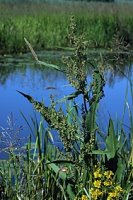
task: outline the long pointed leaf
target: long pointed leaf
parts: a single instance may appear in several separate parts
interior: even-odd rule
[[[25,38],[24,39],[31,52],[35,59],[37,63],[46,67],[54,68],[55,69],[59,71],[62,71],[58,66],[53,64],[49,64],[45,62],[39,60],[37,55],[31,45],[29,41]]]
[[[118,148],[118,142],[116,137],[114,127],[113,122],[110,118],[108,132],[108,135],[106,139],[106,151],[108,151],[107,156],[108,159],[114,158],[115,155]]]

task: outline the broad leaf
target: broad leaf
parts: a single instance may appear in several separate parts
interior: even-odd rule
[[[109,122],[108,133],[108,135],[106,139],[106,151],[108,152],[107,154],[107,158],[109,159],[114,158],[118,148],[118,144],[117,137],[116,138],[114,127],[113,122],[110,118]]]
[[[62,172],[61,171],[59,167],[53,163],[49,164],[49,165],[56,174],[57,176],[58,174],[60,178],[65,181],[66,179],[66,173]]]

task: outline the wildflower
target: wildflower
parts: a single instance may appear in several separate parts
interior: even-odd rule
[[[88,199],[86,195],[82,195],[81,200],[88,200]]]
[[[100,188],[101,184],[101,180],[95,180],[94,183],[94,187],[99,188]]]
[[[113,200],[113,199],[110,195],[109,197],[108,195],[107,200]]]
[[[119,193],[123,191],[123,190],[120,185],[117,185],[115,188],[116,192]]]
[[[123,190],[122,191],[121,185],[120,187],[119,185],[115,187],[113,192],[110,192],[107,198],[107,200],[113,200],[114,198],[118,198],[120,194]]]
[[[104,181],[103,185],[104,183],[104,186],[111,186],[112,185],[112,181],[110,180],[106,180],[108,181]]]
[[[101,172],[100,174],[100,169],[99,169],[95,171],[94,174],[94,178],[101,178],[102,176]]]
[[[107,200],[113,199],[113,198],[117,197],[117,193],[114,191],[115,192],[110,192],[108,197]]]
[[[104,174],[104,176],[108,179],[113,178],[111,177],[115,174],[111,171],[105,171]]]
[[[97,200],[99,196],[103,195],[102,194],[102,190],[101,192],[100,189],[91,188],[90,191],[91,196],[93,200]]]

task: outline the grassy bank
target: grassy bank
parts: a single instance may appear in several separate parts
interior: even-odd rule
[[[133,10],[133,5],[123,4],[114,4],[96,3],[98,4],[90,3],[73,3],[69,2],[66,4],[0,4],[0,53],[15,53],[24,52],[27,50],[26,46],[24,42],[24,36],[28,39],[36,50],[52,48],[63,46],[68,46],[68,42],[66,38],[69,21],[70,14],[75,15],[77,22],[77,29],[78,33],[84,33],[85,38],[89,43],[89,47],[101,47],[105,48],[110,47],[115,43],[114,36],[117,35],[119,40],[123,40],[126,46],[129,42],[132,47],[133,35],[132,37],[133,27],[133,18],[132,14]]]

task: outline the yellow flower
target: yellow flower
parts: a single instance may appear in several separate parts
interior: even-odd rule
[[[111,171],[105,171],[104,174],[104,176],[108,179],[113,178],[111,177],[115,174]]]
[[[82,195],[81,200],[88,200],[88,199],[86,195]]]
[[[104,186],[111,186],[112,185],[112,181],[110,180],[106,180],[108,181],[104,181],[103,185],[104,183]]]
[[[113,200],[113,198],[109,196],[108,195],[107,200]]]
[[[114,192],[110,192],[107,198],[107,200],[112,200],[117,197],[118,198],[120,194],[120,192],[122,192],[123,191],[121,187],[122,186],[117,185],[119,186],[117,186],[114,188]]]
[[[110,192],[109,194],[109,198],[110,197],[112,198],[117,197],[117,193],[114,191],[115,192]]]
[[[100,169],[99,169],[95,171],[94,174],[94,178],[101,178],[102,176],[101,172],[100,174]]]
[[[95,180],[93,184],[94,184],[94,187],[99,188],[100,188],[101,184],[101,180]]]
[[[111,200],[113,199],[109,196],[108,195],[107,200]]]
[[[99,196],[103,195],[102,194],[102,191],[98,190],[100,189],[91,188],[90,191],[90,195],[91,193],[92,200],[97,200]]]
[[[123,191],[123,190],[120,185],[119,185],[115,187],[116,192],[119,193]]]

